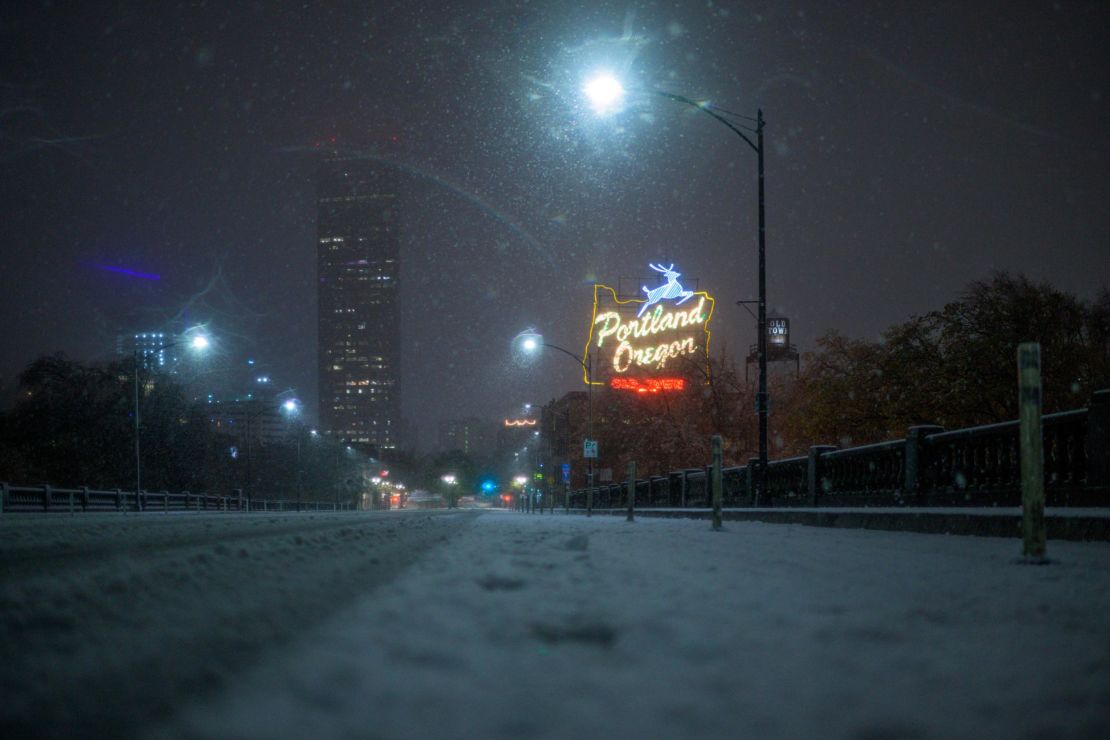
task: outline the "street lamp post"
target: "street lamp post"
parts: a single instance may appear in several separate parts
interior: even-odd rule
[[[456,508],[457,503],[456,500],[455,487],[458,482],[457,475],[448,473],[441,476],[441,481],[447,486],[448,502],[448,508]]]
[[[298,513],[301,509],[302,468],[301,463],[301,437],[299,429],[294,428],[294,435],[296,442],[296,466],[297,466],[295,478],[297,509]],[[288,398],[281,405],[281,409],[287,414],[287,418],[291,420],[300,413],[300,402],[294,398]]]
[[[247,508],[248,512],[252,510],[252,484],[253,438],[251,426],[252,421],[264,412],[265,408],[258,409],[252,413],[248,408],[244,408],[246,427],[246,482]]]
[[[587,419],[587,439],[592,439],[593,435],[592,418],[592,390],[593,386],[592,373],[592,353],[587,351],[584,356],[580,357],[561,347],[545,342],[542,335],[532,332],[525,332],[517,337],[520,349],[527,354],[533,354],[542,348],[553,349],[573,359],[585,371],[587,382],[588,414]],[[594,458],[590,457],[587,460],[588,470],[587,477],[588,487],[592,488],[594,480]]]
[[[714,110],[713,106],[673,93],[648,88],[641,91],[689,106],[710,116],[740,137],[757,155],[758,193],[758,288],[757,339],[759,375],[756,403],[759,433],[759,460],[756,478],[756,503],[767,496],[769,394],[767,384],[767,343],[765,231],[764,122],[761,108],[755,118],[740,116],[754,122],[754,141],[737,125]],[[598,115],[606,115],[617,111],[626,91],[619,81],[610,75],[600,75],[587,83],[582,89]]]
[[[142,483],[141,446],[140,395],[139,369],[142,352],[153,355],[163,350],[183,344],[185,340],[177,340],[154,348],[141,350],[136,342],[133,346],[133,387],[134,421],[135,491],[136,510],[142,511],[141,487]],[[189,346],[198,351],[202,351],[210,346],[208,338],[202,334],[198,334],[188,341]]]

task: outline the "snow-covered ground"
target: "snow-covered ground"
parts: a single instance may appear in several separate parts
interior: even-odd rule
[[[0,737],[145,737],[151,723],[166,719],[191,697],[212,695],[231,685],[245,669],[296,641],[400,574],[428,548],[441,546],[474,518],[460,513],[401,512],[368,514],[344,513],[160,514],[5,515],[0,518]]]
[[[715,534],[704,521],[543,515],[489,512],[463,522],[451,535],[398,575],[278,649],[271,650],[219,690],[200,697],[145,735],[172,737],[594,738],[617,737],[949,738],[1110,737],[1110,544],[1049,542],[1050,566],[1016,565],[1019,541],[732,522]]]

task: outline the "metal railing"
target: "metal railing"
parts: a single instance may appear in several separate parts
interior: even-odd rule
[[[936,426],[911,426],[905,438],[844,449],[829,445],[811,446],[808,455],[772,461],[768,465],[768,493],[758,504],[773,507],[810,506],[1018,506],[1021,498],[1018,447],[1019,421],[1006,422],[948,431]],[[1051,506],[1110,506],[1110,390],[1096,391],[1088,408],[1044,415],[1043,426],[1046,503]],[[709,507],[708,466],[678,470],[636,481],[636,507]],[[722,470],[723,505],[731,507],[751,507],[755,502],[753,472],[758,462],[753,459],[746,465]],[[591,498],[595,509],[627,507],[627,486],[623,482],[594,486],[592,498],[586,488],[569,492],[569,507],[584,509]]]
[[[120,489],[98,490],[87,487],[75,488],[61,488],[46,484],[34,486],[0,483],[0,510],[6,513],[29,512],[173,512],[198,511],[221,512],[344,511],[355,509],[351,503],[305,501],[299,502],[282,499],[249,499],[237,490],[229,494],[153,491],[134,492]]]

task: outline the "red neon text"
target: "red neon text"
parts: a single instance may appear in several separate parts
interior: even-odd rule
[[[658,393],[662,391],[680,391],[685,389],[686,381],[682,378],[670,378],[666,377],[652,378],[638,378],[616,377],[611,379],[610,384],[613,389],[633,391],[639,393]]]

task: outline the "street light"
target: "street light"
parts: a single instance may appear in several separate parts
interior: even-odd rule
[[[598,115],[608,115],[619,110],[625,91],[619,80],[609,73],[603,73],[594,77],[584,86],[583,91]]]
[[[195,351],[205,351],[210,345],[210,340],[202,333],[196,333],[190,338],[177,340],[152,348],[140,348],[137,342],[133,342],[133,361],[134,445],[136,472],[136,484],[135,489],[136,509],[141,511],[142,507],[140,492],[142,476],[141,459],[141,435],[139,377],[140,355],[144,353],[153,356],[165,349],[185,344]],[[185,333],[198,332],[200,328],[192,328]]]
[[[561,347],[545,342],[542,335],[530,330],[518,334],[514,341],[519,353],[523,356],[533,356],[543,348],[555,350],[571,358],[583,369],[587,383],[588,401],[587,439],[592,439],[592,390],[593,386],[592,373],[592,354],[587,351],[582,358]],[[592,488],[594,475],[594,457],[588,457],[588,487]]]
[[[765,496],[767,491],[769,395],[767,385],[767,345],[765,231],[764,156],[764,122],[762,110],[758,109],[755,119],[719,109],[706,102],[699,102],[678,94],[647,88],[637,90],[689,106],[704,113],[725,126],[743,140],[757,155],[758,195],[758,329],[759,387],[756,398],[759,430],[759,467],[756,477],[756,503]],[[600,115],[612,112],[617,108],[625,93],[623,86],[610,74],[601,74],[588,81],[582,90]],[[725,115],[753,122],[756,128],[743,127],[756,136],[755,142],[740,127],[744,125],[728,120]]]
[[[301,431],[294,429],[294,435],[296,442],[296,462],[297,466],[296,475],[296,507],[297,512],[301,512],[301,503],[303,483],[302,446]],[[299,415],[300,409],[300,401],[294,398],[290,398],[282,403],[282,409],[286,412],[287,417],[291,419]],[[314,429],[311,434],[316,434]]]
[[[449,508],[454,508],[456,507],[454,487],[457,485],[458,481],[456,475],[448,473],[441,476],[441,480],[447,487]]]

